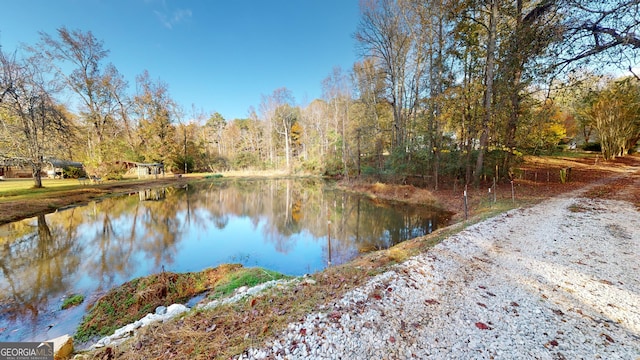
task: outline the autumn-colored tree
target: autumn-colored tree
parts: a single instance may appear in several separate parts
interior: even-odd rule
[[[179,123],[175,128],[172,141],[175,145],[170,154],[166,166],[173,171],[187,173],[195,171],[198,172],[209,171],[210,165],[206,156],[205,145],[201,138],[200,133],[201,126],[193,120],[186,123]]]
[[[528,95],[526,91],[533,81],[541,77],[545,69],[543,64],[536,64],[536,60],[542,59],[551,45],[559,40],[561,18],[558,14],[556,2],[552,0],[536,1],[516,0],[513,10],[514,23],[501,47],[502,58],[499,65],[498,74],[498,81],[507,112],[503,143],[507,149],[503,166],[504,170],[510,168],[516,147],[516,135],[522,115],[526,110],[522,109],[523,101]]]
[[[154,82],[146,70],[136,78],[137,86],[137,93],[134,97],[134,112],[137,116],[138,152],[140,160],[148,162],[164,162],[177,151],[182,141],[176,143],[174,122],[178,116],[178,110],[176,104],[169,94],[168,85],[159,79]]]
[[[300,120],[297,118],[293,124],[292,123],[290,136],[291,140],[291,146],[292,156],[297,157],[304,156],[304,146],[303,137],[304,131],[301,124]]]
[[[522,116],[521,122],[515,141],[517,141],[518,148],[530,150],[533,154],[538,154],[542,151],[551,151],[566,137],[567,133],[565,126],[564,128],[565,115],[557,105],[551,100],[547,100],[536,106],[532,107],[532,111],[526,116]]]
[[[450,50],[455,59],[455,68],[461,76],[459,81],[450,88],[444,100],[450,102],[444,105],[444,115],[447,121],[446,125],[447,131],[454,134],[458,140],[457,148],[463,153],[460,159],[464,162],[458,165],[459,169],[455,176],[463,178],[465,184],[471,183],[473,173],[473,154],[480,132],[483,109],[482,104],[484,87],[483,83],[485,48],[482,43],[482,39],[485,32],[485,27],[471,16],[467,15],[466,7],[463,3],[453,8],[455,19],[453,34],[454,43]]]
[[[601,143],[602,154],[605,160],[627,155],[628,150],[634,148],[640,139],[640,86],[635,79],[628,78],[611,84],[608,87],[598,93],[585,115],[589,117],[598,131]]]

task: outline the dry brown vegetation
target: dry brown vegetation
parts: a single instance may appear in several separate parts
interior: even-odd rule
[[[400,201],[406,203],[424,205],[435,205],[437,200],[431,191],[413,186],[414,185],[393,185],[377,182],[373,184],[363,183],[348,183],[341,186],[345,190],[358,192],[368,194],[368,196],[374,200],[395,201]]]
[[[623,200],[628,200],[634,196],[628,192],[635,193],[635,202],[637,205],[640,188],[636,186],[616,188],[615,183],[629,183],[632,178],[638,180],[638,174],[627,174],[630,168],[640,166],[640,156],[636,155],[605,162],[599,155],[589,155],[581,158],[554,158],[526,157],[524,162],[513,174],[513,185],[507,180],[498,182],[496,190],[497,203],[493,203],[493,194],[488,194],[488,189],[492,184],[488,181],[478,188],[468,187],[470,216],[480,215],[485,212],[497,208],[505,208],[536,203],[544,199],[581,188],[591,184],[596,184],[596,190],[590,191],[592,197],[598,197],[592,191],[600,192],[607,191],[599,197],[614,197]],[[455,188],[449,186],[434,193],[438,204],[456,213],[453,222],[464,219],[463,189],[459,187]],[[568,180],[563,184],[560,179],[560,171],[564,169],[570,169]],[[626,189],[625,195],[617,195],[622,189]]]

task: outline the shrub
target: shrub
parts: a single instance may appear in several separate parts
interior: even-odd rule
[[[84,296],[79,294],[74,294],[64,299],[61,309],[63,310],[76,306],[80,304],[84,301]]]
[[[236,169],[245,169],[253,167],[259,167],[260,163],[259,159],[257,155],[251,152],[241,152],[234,158],[232,163],[232,167]]]
[[[318,160],[313,159],[315,160],[310,160],[302,161],[300,165],[301,169],[303,172],[314,173],[318,173],[322,171],[322,168]]]
[[[107,164],[104,169],[104,175],[102,176],[108,180],[121,180],[126,172],[127,170],[125,165],[124,164],[120,164],[110,163],[112,164]]]
[[[63,168],[63,174],[65,178],[71,178],[76,179],[82,177],[86,177],[87,175],[84,169],[82,168],[74,167],[71,166]]]
[[[338,177],[342,175],[343,174],[343,170],[342,163],[340,159],[335,157],[329,157],[325,162],[325,164],[324,175],[330,177]]]
[[[230,166],[229,167],[229,162],[225,157],[221,156],[215,156],[210,160],[209,164],[209,168],[213,171],[224,171],[229,170]]]
[[[184,173],[185,169],[185,165],[186,163],[187,172],[192,172],[194,169],[194,160],[192,156],[188,155],[186,157],[183,155],[177,155],[172,157],[170,161],[171,171],[179,173]]]
[[[601,152],[601,144],[598,142],[594,143],[585,143],[582,147],[583,150],[588,151]]]

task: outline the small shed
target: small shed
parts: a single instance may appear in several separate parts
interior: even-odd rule
[[[136,163],[137,172],[138,178],[144,178],[154,176],[156,179],[159,174],[164,175],[164,165],[161,163]]]
[[[165,175],[163,163],[143,163],[127,161],[119,161],[115,163],[122,165],[127,169],[129,173],[134,173],[139,179],[144,178],[152,177],[152,176],[157,178],[158,175]]]

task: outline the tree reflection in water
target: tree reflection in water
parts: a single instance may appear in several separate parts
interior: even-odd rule
[[[2,275],[0,285],[0,318],[14,322],[20,319],[27,326],[36,327],[38,316],[47,312],[50,299],[60,299],[72,285],[73,280],[71,275],[77,271],[80,262],[79,253],[79,245],[75,241],[75,229],[76,225],[73,220],[74,214],[71,210],[68,222],[57,222],[51,226],[47,223],[45,215],[40,215],[29,223],[22,222],[12,225],[14,233],[21,235],[16,239],[4,239],[0,251],[0,268]]]
[[[145,190],[128,196],[107,199],[84,206],[6,225],[0,227],[0,341],[24,341],[26,334],[19,332],[14,333],[9,330],[30,325],[34,338],[43,327],[68,313],[59,309],[59,299],[72,293],[82,293],[89,299],[126,281],[166,269],[173,271],[196,271],[225,262],[240,262],[246,265],[256,265],[293,275],[317,271],[330,264],[337,265],[348,261],[362,252],[386,248],[413,237],[428,233],[449,220],[448,215],[428,208],[375,203],[356,195],[333,190],[322,180],[274,180],[214,182],[173,188]],[[78,324],[83,310],[77,310],[78,315],[69,323]],[[60,331],[74,332],[73,328]]]

